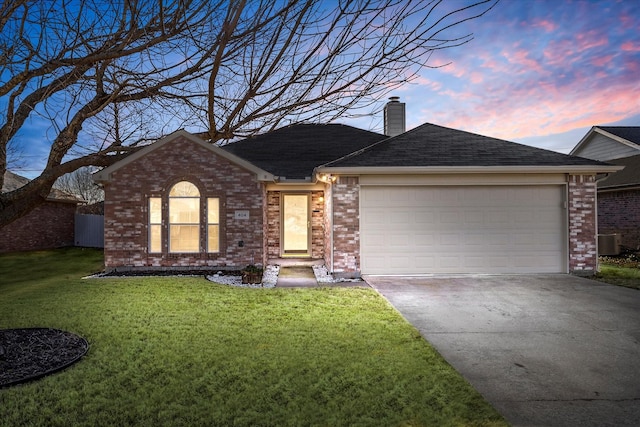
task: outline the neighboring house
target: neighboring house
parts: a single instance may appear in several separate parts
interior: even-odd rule
[[[598,181],[598,233],[603,234],[620,234],[621,244],[627,248],[636,249],[640,248],[640,127],[594,126],[575,147],[570,154],[606,162],[624,167],[625,168]]]
[[[495,273],[593,273],[597,265],[596,234],[596,174],[619,170],[614,166],[430,124],[390,137],[342,125],[295,125],[221,147],[213,146],[184,131],[175,132],[93,176],[105,188],[105,263],[107,270],[165,268],[238,268],[250,264],[278,263],[283,257],[323,261],[335,275],[382,274]],[[404,104],[392,100],[385,109],[402,108],[402,114],[385,114],[387,129],[403,129],[404,123],[389,123],[399,117],[404,121]]]
[[[0,228],[0,253],[6,252],[49,249],[74,245],[74,218],[76,207],[80,201],[74,196],[56,189],[52,189],[47,199],[33,210],[26,215],[5,226]],[[7,192],[15,190],[27,184],[28,179],[7,171],[4,176],[4,183],[2,187],[2,192]]]

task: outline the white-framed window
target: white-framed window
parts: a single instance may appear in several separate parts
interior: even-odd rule
[[[169,192],[169,253],[196,253],[200,251],[200,193],[197,187],[193,184],[187,181],[181,181],[174,185]]]
[[[220,252],[220,232],[219,207],[220,203],[218,198],[207,198],[207,252],[212,253]]]
[[[166,197],[152,196],[148,198],[148,253],[162,253],[168,248],[168,253],[196,253],[203,252],[215,254],[220,252],[221,240],[220,206],[221,206],[220,198],[216,197],[202,198],[199,189],[192,183],[188,181],[181,181],[171,187]],[[204,208],[201,210],[201,203],[205,203]],[[201,242],[201,233],[205,234]]]
[[[162,199],[159,197],[150,197],[149,200],[149,253],[158,253],[162,252]]]

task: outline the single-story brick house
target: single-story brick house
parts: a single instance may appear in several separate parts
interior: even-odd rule
[[[620,244],[631,249],[640,249],[640,127],[634,126],[593,126],[569,154],[606,162],[624,167],[624,169],[599,180],[597,185],[598,201],[598,229],[600,234],[620,234]]]
[[[619,168],[607,164],[429,124],[395,135],[387,136],[340,124],[308,125],[288,127],[220,147],[212,145],[184,131],[175,132],[94,175],[105,188],[105,262],[107,270],[143,268],[236,268],[251,264],[277,263],[283,258],[300,258],[323,261],[335,275],[473,273],[592,273],[597,267],[596,230],[596,174],[613,172]],[[393,99],[385,108],[385,129],[404,129],[404,123],[393,123],[399,116],[404,122],[404,104]]]
[[[0,253],[20,251],[49,249],[74,245],[74,219],[76,208],[80,200],[72,195],[53,188],[45,201],[28,214],[5,226],[0,228]],[[6,170],[3,181],[2,192],[13,191],[27,184],[30,180]]]

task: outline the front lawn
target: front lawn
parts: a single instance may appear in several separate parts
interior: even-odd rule
[[[640,269],[637,267],[630,267],[608,264],[600,264],[600,271],[595,275],[594,279],[604,282],[620,286],[628,287],[636,289],[640,289]]]
[[[94,250],[71,249],[0,256],[0,328],[51,327],[76,333],[88,339],[91,348],[83,360],[64,371],[27,384],[0,389],[0,425],[87,426],[127,425],[320,426],[417,426],[506,425],[498,413],[434,351],[408,323],[377,294],[369,288],[262,289],[233,288],[209,282],[202,278],[121,278],[80,280],[80,276],[100,270],[101,253]]]

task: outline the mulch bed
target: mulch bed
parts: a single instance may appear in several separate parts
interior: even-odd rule
[[[241,276],[243,272],[236,270],[225,270],[215,269],[207,270],[196,269],[192,270],[142,270],[120,271],[115,271],[107,273],[101,273],[99,277],[135,277],[158,276],[212,276],[217,274],[227,276]]]
[[[0,330],[0,388],[5,387],[37,379],[61,370],[78,361],[88,351],[89,345],[85,339],[69,332],[48,328],[24,328],[22,329],[10,329]]]

